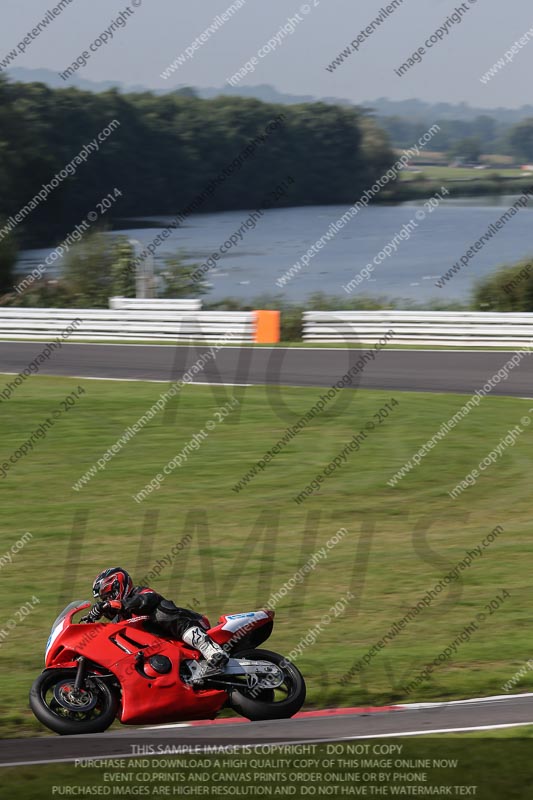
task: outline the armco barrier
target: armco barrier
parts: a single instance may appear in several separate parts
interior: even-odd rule
[[[274,343],[279,340],[279,312],[248,311],[242,312],[154,310],[148,311],[114,309],[0,308],[0,339],[48,339],[59,336],[75,318],[82,321],[69,336],[69,341],[81,340],[196,341],[217,341],[226,336],[233,343],[260,341]],[[277,340],[274,321],[277,315]]]
[[[533,313],[455,312],[388,311],[312,311],[304,313],[303,337],[306,341],[325,342],[352,342],[375,343],[389,331],[394,331],[394,344],[464,346],[530,347],[533,343]]]

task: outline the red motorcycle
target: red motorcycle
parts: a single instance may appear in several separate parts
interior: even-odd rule
[[[33,684],[30,694],[30,705],[35,716],[49,729],[63,735],[97,733],[105,731],[117,717],[122,724],[133,725],[159,724],[197,719],[214,719],[223,708],[228,707],[252,721],[289,718],[299,711],[305,699],[306,689],[303,677],[295,666],[277,653],[256,648],[272,633],[274,611],[268,610],[221,616],[218,625],[209,629],[208,634],[227,651],[230,658],[222,672],[203,677],[203,657],[184,643],[152,631],[148,616],[137,616],[126,620],[101,623],[73,623],[73,616],[91,606],[89,602],[78,601],[68,605],[54,622],[46,648],[45,669]]]

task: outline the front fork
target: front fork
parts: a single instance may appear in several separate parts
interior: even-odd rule
[[[87,673],[87,665],[86,658],[82,656],[78,660],[78,666],[75,680],[74,685],[74,694],[79,694],[85,682],[86,677]]]

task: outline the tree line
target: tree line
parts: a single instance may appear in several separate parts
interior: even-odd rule
[[[12,83],[0,75],[0,227],[22,209],[58,175],[61,183],[47,193],[46,201],[38,203],[0,243],[0,270],[7,260],[5,238],[23,245],[54,243],[74,227],[111,192],[118,189],[123,194],[112,210],[113,217],[176,215],[204,192],[220,174],[231,171],[226,180],[206,197],[200,212],[258,208],[288,174],[294,179],[289,192],[276,203],[289,206],[319,204],[351,203],[396,160],[386,136],[363,110],[319,103],[290,106],[265,103],[252,99],[227,96],[205,101],[185,92],[156,96],[151,93],[123,94],[114,89],[97,95],[73,88],[52,89],[40,83]],[[82,164],[75,159],[93,140],[98,144]],[[97,138],[116,119],[119,123],[102,142]],[[241,158],[254,141],[260,144],[250,157]],[[0,290],[7,291],[4,267]],[[268,129],[277,118],[282,120],[275,130]],[[74,164],[75,169],[66,174],[65,167]]]
[[[447,153],[451,158],[462,155],[471,160],[476,160],[481,155],[505,155],[513,157],[517,162],[533,162],[533,118],[527,118],[513,125],[498,120],[488,115],[480,115],[472,120],[450,119],[436,119],[440,129],[432,141],[431,150]],[[398,148],[408,148],[421,137],[432,123],[425,119],[411,119],[400,116],[385,116],[378,119],[379,123],[385,130],[394,146]]]

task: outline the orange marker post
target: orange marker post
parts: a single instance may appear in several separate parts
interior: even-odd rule
[[[255,343],[262,343],[271,344],[280,342],[280,311],[272,310],[255,310],[256,319],[255,334]]]

